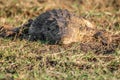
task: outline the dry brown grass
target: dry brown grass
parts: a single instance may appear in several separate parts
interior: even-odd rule
[[[0,79],[24,80],[35,79],[42,80],[46,79],[51,80],[49,79],[58,80],[75,80],[73,79],[80,80],[119,80],[120,78],[120,48],[116,49],[116,51],[112,54],[95,54],[91,52],[85,53],[87,52],[83,52],[78,48],[80,48],[77,43],[76,43],[72,45],[63,46],[57,45],[50,45],[42,44],[38,41],[39,42],[29,42],[25,40],[22,40],[18,39],[14,41],[7,39],[0,38]],[[110,32],[110,33],[117,34],[120,32],[120,11],[119,2],[120,0],[95,0],[92,2],[93,0],[48,0],[50,1],[45,0],[45,2],[37,2],[37,0],[1,0],[0,3],[0,26],[4,26],[4,25],[17,27],[17,26],[22,24],[26,22],[29,18],[33,18],[40,14],[41,13],[53,8],[66,8],[75,13],[87,19],[96,24],[97,28],[102,29],[104,29]],[[57,5],[55,6],[57,7],[52,7],[52,3]],[[114,4],[113,1],[118,1]],[[60,2],[60,6],[59,3],[56,2]],[[118,38],[116,37],[114,36],[114,38]],[[100,46],[97,47],[100,48]]]

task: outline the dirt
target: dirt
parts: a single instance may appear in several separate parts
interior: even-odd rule
[[[90,51],[94,51],[96,53],[111,53],[115,51],[115,49],[119,47],[120,45],[120,35],[118,34],[113,34],[104,30],[100,30],[96,28],[94,24],[93,24],[89,21],[81,17],[75,15],[67,10],[57,9],[52,9],[54,10],[46,11],[46,12],[39,15],[36,19],[32,20],[33,19],[28,20],[28,22],[21,26],[17,28],[12,28],[10,29],[3,27],[0,28],[1,30],[0,36],[3,37],[14,37],[16,36],[22,39],[26,39],[32,41],[36,41],[38,40],[46,42],[49,44],[59,44],[68,45],[75,42],[79,42],[80,44],[78,48],[83,51],[86,52]]]

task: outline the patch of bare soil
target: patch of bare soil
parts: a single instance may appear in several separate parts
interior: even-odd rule
[[[16,37],[16,36],[22,39],[27,39],[31,41],[33,41],[40,40],[48,43],[49,44],[66,44],[68,45],[75,42],[80,42],[80,44],[78,48],[83,51],[86,52],[90,51],[94,51],[96,53],[111,53],[115,51],[115,49],[119,47],[120,45],[120,35],[118,34],[113,34],[104,30],[100,30],[95,27],[90,21],[83,19],[85,18],[79,17],[77,16],[72,13],[71,13],[67,10],[58,9],[54,9],[41,14],[35,19],[33,20],[29,20],[28,23],[25,24],[17,28],[9,29],[5,27],[1,27],[1,31],[0,36],[3,37]]]

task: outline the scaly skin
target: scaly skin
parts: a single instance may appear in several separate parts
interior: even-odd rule
[[[120,45],[120,35],[118,34],[113,34],[104,30],[95,29],[97,28],[89,21],[81,17],[79,17],[73,14],[66,10],[58,9],[54,9],[41,14],[33,20],[29,20],[28,23],[25,24],[17,28],[0,28],[1,30],[0,36],[4,37],[13,36],[17,35],[19,37],[23,39],[23,38],[34,41],[39,40],[47,41],[50,44],[70,44],[74,42],[79,42],[81,43],[81,47],[80,49],[84,51],[91,50],[95,51],[95,52],[99,53],[103,52],[104,53],[109,53],[116,50],[115,49]]]

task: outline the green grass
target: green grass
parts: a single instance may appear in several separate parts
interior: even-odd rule
[[[71,46],[66,48],[59,45],[50,45],[44,44],[39,41],[35,42],[30,42],[26,40],[23,40],[17,39],[13,41],[10,39],[6,39],[0,38],[0,80],[120,80],[120,49],[117,49],[115,53],[109,54],[98,54],[100,55],[91,52],[87,53],[83,52],[77,48],[79,44],[77,43]],[[120,11],[116,11],[112,10],[100,12],[98,9],[87,11],[78,11],[82,8],[77,6],[79,5],[74,3],[74,4],[70,6],[74,6],[75,10],[77,10],[76,14],[80,15],[90,20],[96,24],[98,28],[102,28],[107,30],[116,32],[116,33],[120,31]],[[5,9],[10,12],[8,8],[10,7],[6,7],[5,3],[0,9],[0,16],[1,22],[0,20],[0,25],[4,25],[5,24],[9,26],[17,26],[26,22],[29,18],[33,18],[39,14],[39,13],[44,12],[44,9],[39,10],[36,6],[37,9],[29,7],[28,4],[25,8],[25,3],[23,7],[18,6],[17,8],[15,7],[11,7],[11,15],[8,16],[7,12],[3,9]],[[19,4],[17,1],[13,0],[8,0],[10,1],[14,1],[14,4],[18,3]],[[16,10],[18,9],[22,10],[20,11]],[[1,20],[5,18],[5,21]],[[34,3],[32,7],[36,4]],[[35,11],[33,15],[31,14]]]

